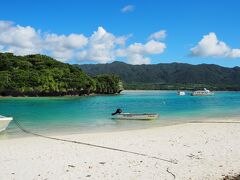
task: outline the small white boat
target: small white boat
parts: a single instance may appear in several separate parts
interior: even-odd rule
[[[184,96],[185,94],[185,92],[183,91],[178,91],[178,95],[180,96]]]
[[[190,95],[195,96],[210,96],[215,94],[209,90],[205,88],[203,89],[205,90],[199,90],[195,91]]]
[[[13,119],[12,117],[5,117],[0,115],[0,132],[4,131],[8,126],[9,124]]]
[[[121,109],[117,109],[115,113],[112,113],[112,118],[115,119],[130,120],[153,120],[158,118],[159,116],[159,114],[155,113],[122,113],[122,110]]]

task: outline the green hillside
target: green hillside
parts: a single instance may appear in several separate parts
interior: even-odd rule
[[[78,68],[69,64],[62,63],[51,58],[47,56],[41,55],[16,56],[11,53],[0,53],[0,96],[53,96],[76,95],[83,95],[93,93],[101,93],[107,94],[118,93],[121,89],[121,83],[120,79],[116,76],[112,75],[100,75],[95,77],[91,77]]]
[[[77,65],[85,72],[90,75],[96,75],[104,73],[109,73],[118,75],[124,82],[126,89],[187,89],[192,90],[201,88],[205,87],[214,90],[240,90],[240,67],[229,68],[218,66],[219,65],[207,64],[193,65],[181,63],[160,64],[144,65],[132,65],[121,62],[115,62],[108,64],[95,64]]]

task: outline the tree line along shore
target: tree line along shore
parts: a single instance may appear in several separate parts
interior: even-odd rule
[[[79,68],[72,65],[60,62],[50,57],[43,55],[35,54],[37,55],[16,56],[11,53],[0,53],[0,96],[54,96],[77,95],[102,94],[112,94],[119,93],[122,89],[122,83],[119,77],[115,75],[103,74],[91,77],[85,73]]]
[[[36,55],[18,56],[11,53],[0,53],[0,96],[78,96],[94,94],[115,94],[120,93],[123,89],[134,90],[195,90],[205,88],[212,90],[221,90],[240,91],[240,67],[228,68],[209,64],[194,65],[179,63],[144,65],[132,65],[121,62],[116,62],[105,64],[96,64],[74,65],[63,63],[45,55],[35,54]]]
[[[115,74],[119,76],[124,83],[124,89],[129,89],[134,90],[138,89],[145,90],[197,90],[205,88],[216,91],[217,90],[240,91],[240,67],[223,67],[218,65],[210,64],[204,64],[194,65],[183,63],[167,63],[151,64],[133,65],[122,62],[115,61],[115,62],[104,64],[90,64],[76,65],[89,75],[94,76],[105,73]]]

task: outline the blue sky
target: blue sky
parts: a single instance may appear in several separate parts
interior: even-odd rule
[[[75,0],[61,1],[48,0],[34,1],[27,0],[17,1],[6,0],[1,3],[0,19],[4,22],[13,22],[9,26],[10,32],[5,32],[5,35],[12,36],[12,32],[18,31],[18,25],[24,28],[28,26],[34,29],[42,41],[44,41],[44,48],[38,44],[37,49],[41,49],[40,53],[48,54],[60,59],[61,61],[73,63],[95,63],[110,62],[114,60],[121,60],[132,64],[151,63],[185,62],[193,64],[208,63],[212,63],[231,67],[236,66],[240,66],[240,28],[239,21],[240,13],[239,9],[240,5],[240,1],[234,0],[223,0],[219,1],[215,0],[210,1],[204,0],[199,1],[195,0],[167,0],[163,1],[151,0],[145,0],[129,1],[123,0],[101,1],[93,0],[79,1]],[[4,41],[4,37],[1,45],[1,35],[0,38],[0,46],[2,46],[2,51],[25,52],[35,52],[36,48],[34,44],[34,51],[25,50],[32,45],[13,45],[14,38],[11,42]],[[150,35],[161,31],[165,31],[165,37],[155,38],[150,39]],[[82,43],[73,42],[69,35],[76,34],[76,40],[79,39]],[[95,40],[105,33],[109,33],[104,38]],[[68,44],[61,47],[55,47],[63,42]],[[123,13],[123,8],[129,6],[131,7]],[[94,47],[104,46],[105,50],[96,48]],[[120,38],[125,43],[119,43]],[[94,32],[96,37],[91,38]],[[73,44],[69,45],[70,39]],[[66,57],[61,60],[60,56]],[[80,38],[80,33],[84,36]],[[71,51],[68,50],[71,45]],[[24,46],[24,50],[20,49]],[[48,46],[51,50],[47,49]]]

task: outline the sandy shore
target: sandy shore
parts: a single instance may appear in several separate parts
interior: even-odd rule
[[[0,140],[0,177],[5,180],[14,179],[18,180],[43,179],[67,179],[145,179],[222,179],[224,175],[231,175],[240,174],[240,123],[189,123],[185,124],[146,129],[117,132],[90,134],[69,135],[58,137],[61,138],[85,142],[146,154],[147,156],[138,155],[129,153],[76,144],[37,137],[32,137],[13,139]]]

